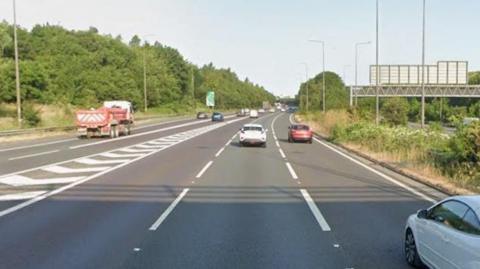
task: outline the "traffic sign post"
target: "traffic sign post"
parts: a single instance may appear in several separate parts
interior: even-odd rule
[[[213,108],[215,105],[215,92],[213,91],[208,91],[206,97],[206,106],[209,107]]]

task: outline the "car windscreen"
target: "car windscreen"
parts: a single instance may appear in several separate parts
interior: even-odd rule
[[[243,127],[243,130],[246,131],[261,131],[259,132],[263,131],[263,128],[262,127],[248,126]]]
[[[305,125],[294,125],[293,124],[292,129],[297,130],[305,130],[305,131],[309,130],[309,127]]]

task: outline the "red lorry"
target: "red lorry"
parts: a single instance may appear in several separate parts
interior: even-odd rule
[[[133,111],[131,103],[127,101],[105,101],[103,107],[98,109],[82,110],[76,111],[76,123],[78,136],[82,138],[90,138],[94,136],[107,136],[114,138],[123,135],[129,135],[131,132],[131,128],[134,122]]]

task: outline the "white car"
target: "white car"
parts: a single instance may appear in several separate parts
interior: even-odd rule
[[[280,110],[281,112],[285,112],[286,111],[285,108],[281,108]]]
[[[270,113],[274,113],[275,112],[275,108],[270,108],[269,111]]]
[[[258,112],[257,110],[253,110],[253,109],[249,111],[249,117],[252,118],[257,118],[259,117]]]
[[[257,111],[260,113],[265,113],[265,109],[262,108]]]
[[[267,129],[263,128],[263,126],[259,124],[246,124],[240,129],[239,142],[240,146],[249,145],[259,145],[263,147],[266,147],[267,139]]]
[[[421,210],[408,218],[405,233],[405,254],[406,260],[411,266],[420,267],[424,264],[431,268],[441,269],[444,268],[458,268],[469,269],[480,268],[480,195],[472,196],[457,196],[446,199],[434,205],[428,209]]]

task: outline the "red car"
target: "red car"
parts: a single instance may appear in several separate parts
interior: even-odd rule
[[[301,124],[296,124],[289,126],[288,139],[289,143],[295,142],[298,141],[305,141],[311,144],[313,135],[311,128],[307,125]]]

